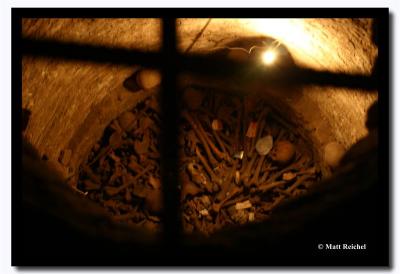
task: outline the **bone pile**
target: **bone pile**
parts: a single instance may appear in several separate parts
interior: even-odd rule
[[[274,208],[287,199],[304,194],[310,186],[321,179],[320,167],[315,159],[310,143],[297,127],[285,120],[269,107],[266,102],[254,97],[229,96],[210,90],[201,90],[197,88],[187,88],[183,94],[179,141],[179,171],[183,230],[187,233],[198,233],[209,235],[225,227],[265,221],[271,216]],[[103,205],[111,214],[115,220],[153,230],[160,230],[160,213],[162,209],[162,190],[159,164],[159,136],[160,118],[157,100],[152,96],[130,111],[125,112],[108,126],[102,138],[93,148],[86,163],[81,166],[78,187],[89,198]]]

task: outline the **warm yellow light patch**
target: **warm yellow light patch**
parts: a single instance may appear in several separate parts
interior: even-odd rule
[[[275,62],[275,61],[277,57],[277,55],[275,51],[271,50],[269,50],[265,51],[262,55],[262,60],[264,64],[269,65],[270,65]]]

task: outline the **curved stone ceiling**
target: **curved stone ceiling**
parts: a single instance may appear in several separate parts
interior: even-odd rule
[[[100,104],[115,104],[116,108],[122,104],[121,96],[131,97],[122,93],[122,81],[132,73],[132,68],[124,66],[93,64],[86,62],[68,62],[43,58],[23,57],[23,107],[29,109],[32,113],[25,135],[26,139],[51,160],[57,162],[61,149],[81,150],[80,145],[74,142],[76,128],[85,128],[84,122],[93,107]],[[285,44],[298,64],[312,68],[351,73],[370,73],[378,50],[371,40],[372,19],[212,19],[203,34],[192,48],[192,52],[199,52],[222,45],[226,42],[236,38],[263,34],[273,37]],[[161,21],[157,19],[23,19],[22,31],[23,37],[42,38],[50,38],[64,41],[112,46],[149,51],[159,50],[161,43]],[[356,93],[351,90],[309,87],[306,93],[308,103],[297,110],[302,113],[309,112],[318,116],[308,118],[322,120],[327,126],[319,128],[319,134],[326,134],[326,140],[336,140],[348,147],[367,133],[364,125],[367,108],[377,99],[377,94],[368,94]],[[209,19],[178,19],[178,45],[181,51],[185,51]],[[106,124],[111,113],[101,113],[98,123]],[[83,135],[87,140],[82,141],[88,144],[91,137]],[[118,98],[111,99],[114,94],[118,94]],[[77,162],[80,156],[74,154]],[[96,134],[102,134],[100,129]]]

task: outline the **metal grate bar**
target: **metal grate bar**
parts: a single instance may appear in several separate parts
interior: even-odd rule
[[[181,229],[179,209],[180,207],[178,185],[178,122],[179,117],[178,102],[178,95],[176,81],[177,69],[175,64],[176,46],[176,32],[175,19],[171,18],[163,18],[163,24],[162,73],[163,77],[162,80],[161,99],[162,119],[161,158],[161,173],[163,182],[164,204],[163,228],[166,247],[175,247],[179,246],[180,233]]]
[[[225,78],[235,77],[248,82],[257,82],[261,81],[266,84],[281,85],[312,85],[340,87],[345,87],[355,89],[366,92],[376,91],[378,84],[374,78],[367,75],[359,74],[335,73],[328,71],[317,71],[309,68],[295,67],[286,68],[284,71],[263,69],[256,69],[252,71],[251,76],[246,79],[241,79],[243,75],[248,74],[249,68],[240,63],[216,57],[203,56],[192,54],[189,56],[175,53],[174,65],[182,71],[190,72],[215,78],[227,77]],[[67,43],[48,40],[38,40],[23,38],[21,42],[21,46],[22,54],[28,55],[77,60],[89,61],[103,63],[111,63],[131,66],[137,64],[149,67],[162,67],[165,63],[162,54],[145,52],[120,48],[112,48],[97,46],[72,43]]]

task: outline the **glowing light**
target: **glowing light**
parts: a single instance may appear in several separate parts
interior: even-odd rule
[[[277,57],[277,56],[276,52],[275,52],[271,50],[269,50],[265,51],[262,55],[262,60],[264,64],[269,65],[270,65],[275,62],[275,61]]]
[[[265,34],[275,38],[279,40],[285,44],[302,50],[308,52],[313,49],[311,41],[312,35],[309,29],[307,29],[306,20],[302,19],[254,19],[250,21],[250,23],[255,31],[259,33]]]
[[[349,31],[349,33],[342,33],[346,26],[350,23],[348,18],[339,19],[323,18],[259,18],[245,18],[240,19],[242,26],[252,34],[268,36],[278,41],[285,46],[297,65],[308,67],[320,70],[329,70],[339,72],[367,72],[368,68],[363,65],[355,65],[356,61],[354,63],[350,61],[348,57],[351,56],[364,64],[366,64],[363,60],[373,60],[369,58],[375,58],[377,51],[374,50],[373,57],[360,47],[350,45],[349,39],[341,39],[347,35],[352,36],[357,35],[355,31]]]
[[[316,60],[318,57],[318,49],[320,49],[319,41],[317,38],[319,37],[319,33],[311,32],[309,28],[307,19],[277,19],[247,19],[248,25],[254,32],[272,37],[276,39],[287,47],[291,53],[297,56],[302,60],[307,56],[313,56]],[[310,63],[314,61],[314,58],[307,58]]]

